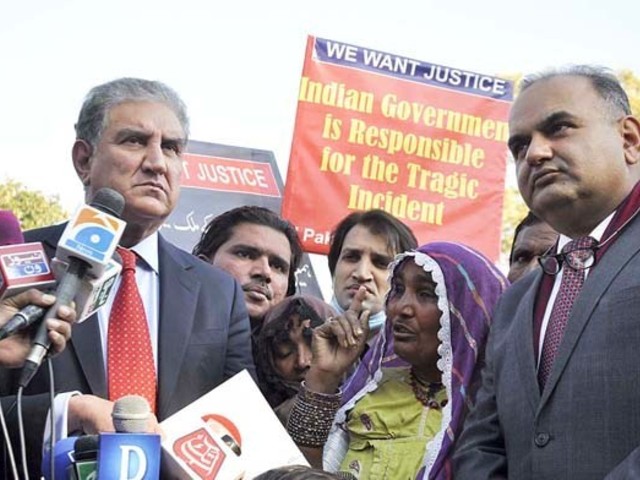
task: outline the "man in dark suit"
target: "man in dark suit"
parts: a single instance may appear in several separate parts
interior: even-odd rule
[[[80,112],[72,154],[75,169],[84,186],[87,203],[100,188],[109,187],[123,195],[126,202],[122,216],[127,226],[119,245],[136,253],[135,277],[147,322],[150,350],[157,383],[155,387],[156,415],[161,421],[203,395],[234,374],[246,368],[253,374],[249,321],[240,286],[231,276],[167,242],[157,231],[174,208],[178,198],[183,153],[188,135],[188,121],[184,105],[175,92],[161,83],[125,77],[94,88],[89,93]],[[107,305],[96,316],[74,327],[67,350],[52,360],[56,379],[56,418],[68,420],[58,422],[59,434],[113,431],[111,416],[113,404],[108,348],[111,305]],[[33,478],[39,477],[40,453],[48,409],[46,369],[41,370],[25,391],[25,419],[28,442],[29,465]],[[27,232],[27,241],[43,241],[52,256],[65,225],[60,225]],[[0,386],[4,395],[13,393],[14,384],[3,371]],[[136,371],[125,371],[124,376],[135,375]]]
[[[519,187],[525,202],[534,213],[561,234],[556,249],[543,259],[543,267],[517,281],[504,295],[494,315],[482,385],[454,455],[455,478],[466,479],[510,478],[517,479],[572,479],[637,478],[640,441],[640,265],[640,167],[640,123],[631,113],[627,96],[614,75],[602,69],[580,66],[524,78],[520,93],[511,110],[509,147],[514,157]],[[569,244],[587,236],[594,238],[583,243],[578,252]]]

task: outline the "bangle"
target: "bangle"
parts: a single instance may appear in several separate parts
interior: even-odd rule
[[[306,447],[322,447],[327,440],[335,415],[341,404],[341,392],[334,394],[327,394],[310,391],[303,380],[296,401],[291,412],[287,425],[288,432],[296,444]]]

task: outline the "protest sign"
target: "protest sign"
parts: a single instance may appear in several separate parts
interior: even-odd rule
[[[198,241],[204,229],[211,219],[224,212],[243,205],[258,205],[280,213],[281,207],[283,184],[272,152],[261,150],[194,141],[190,141],[183,157],[183,169],[181,183],[181,192],[178,204],[162,226],[162,234],[169,240],[185,250],[190,252]],[[302,264],[296,273],[297,292],[323,298],[308,255],[304,255]]]
[[[283,215],[296,224],[306,251],[326,254],[331,231],[341,218],[354,211],[378,208],[385,210],[409,225],[421,243],[437,240],[456,240],[477,248],[493,260],[498,259],[508,138],[507,116],[512,94],[512,82],[491,76],[438,65],[325,39],[309,37],[298,99],[298,107],[283,203]]]

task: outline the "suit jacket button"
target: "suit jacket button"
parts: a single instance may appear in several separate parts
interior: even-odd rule
[[[549,443],[550,439],[550,434],[543,432],[536,434],[534,440],[535,445],[540,448],[544,447]]]

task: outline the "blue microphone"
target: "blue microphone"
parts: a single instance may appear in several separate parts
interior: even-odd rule
[[[112,414],[113,422],[116,433],[104,433],[99,435],[98,474],[98,478],[128,480],[158,480],[160,473],[161,441],[160,435],[156,434],[146,433],[151,412],[147,400],[137,395],[129,395],[119,399],[115,402]]]
[[[74,454],[76,437],[68,437],[56,442],[53,450],[55,478],[60,480],[67,479],[67,469],[74,463]],[[41,468],[41,470],[45,480],[48,480],[52,478],[50,467],[50,460],[52,453],[50,449],[44,453]]]

